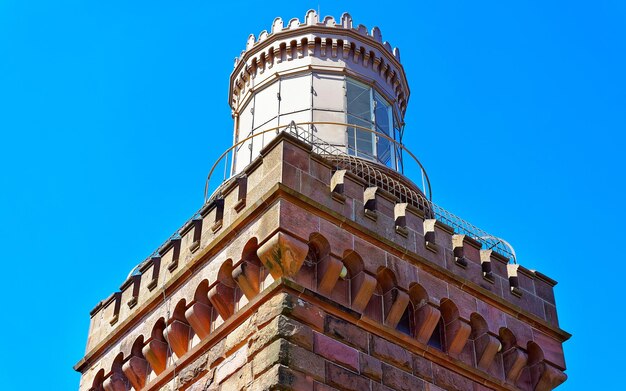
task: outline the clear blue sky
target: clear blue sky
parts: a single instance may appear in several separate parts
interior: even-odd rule
[[[435,202],[516,246],[519,262],[559,280],[556,293],[561,325],[574,336],[565,345],[569,379],[561,390],[614,389],[623,372],[623,327],[624,165],[626,118],[626,9],[624,1],[464,1],[367,2],[363,1],[268,2],[150,1],[44,1],[0,0],[0,235],[5,241],[0,257],[2,264],[0,389],[77,389],[79,377],[71,368],[83,355],[91,308],[119,287],[130,269],[166,240],[202,203],[204,179],[213,161],[231,142],[232,124],[227,100],[228,80],[234,58],[244,47],[248,35],[270,28],[274,16],[302,18],[308,8],[321,8],[321,14],[338,16],[348,10],[356,23],[380,26],[384,38],[400,48],[412,93],[407,114],[406,144],[423,160],[432,181]]]

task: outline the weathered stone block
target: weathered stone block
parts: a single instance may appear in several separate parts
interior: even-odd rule
[[[314,351],[325,359],[343,366],[357,372],[359,371],[359,354],[357,350],[329,337],[319,333],[314,333]]]
[[[382,380],[385,385],[395,390],[402,391],[419,391],[424,389],[424,381],[406,372],[384,363],[382,365]]]
[[[323,381],[324,377],[324,360],[314,353],[292,343],[284,339],[278,339],[256,354],[252,362],[253,370],[255,377],[263,373],[276,364],[281,364],[298,371],[306,374],[317,380]]]
[[[365,376],[379,382],[382,378],[382,365],[381,361],[364,353],[360,353],[359,356],[360,373]]]
[[[326,364],[326,383],[341,390],[354,391],[370,390],[370,380],[366,378],[362,377],[358,374],[345,369],[332,363],[328,362]]]
[[[394,343],[373,335],[370,335],[370,354],[375,357],[379,358],[379,359],[393,364],[408,371],[412,371],[412,356],[407,350],[399,346]]]
[[[363,330],[359,327],[347,321],[328,315],[327,315],[325,320],[324,329],[324,333],[333,337],[364,352],[368,352],[368,333]]]

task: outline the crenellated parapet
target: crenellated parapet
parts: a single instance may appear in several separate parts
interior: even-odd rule
[[[235,111],[243,107],[251,90],[259,89],[265,82],[270,82],[275,78],[286,74],[319,69],[322,72],[352,73],[361,76],[367,83],[375,83],[394,100],[404,115],[410,94],[407,81],[400,60],[399,48],[392,48],[390,44],[382,39],[382,35],[378,26],[369,30],[363,25],[354,26],[350,15],[345,12],[337,22],[331,15],[321,19],[314,10],[308,10],[302,23],[295,17],[285,24],[280,17],[275,19],[269,32],[262,31],[256,39],[254,35],[249,36],[245,49],[235,60],[235,68],[231,74],[230,103]]]
[[[239,57],[235,58],[235,67],[243,59],[246,52],[272,35],[286,31],[308,26],[322,26],[332,28],[354,29],[363,35],[368,36],[380,43],[400,62],[400,53],[397,47],[392,49],[391,45],[386,41],[383,42],[381,32],[378,27],[373,27],[369,33],[366,26],[360,24],[355,28],[353,25],[352,16],[348,13],[343,13],[338,23],[333,16],[327,16],[320,20],[319,15],[313,10],[308,10],[303,21],[301,23],[298,18],[292,18],[286,25],[280,17],[275,18],[269,34],[266,29],[261,32],[256,40],[253,34],[250,35],[246,43],[246,48]]]
[[[283,132],[261,151],[259,157],[239,176],[224,184],[188,222],[130,275],[119,290],[94,308],[86,356],[76,367],[84,374],[80,390],[149,389],[186,389],[199,376],[206,375],[225,388],[229,378],[224,369],[228,362],[252,363],[255,337],[274,311],[293,317],[319,335],[310,348],[313,355],[323,355],[323,347],[345,337],[335,325],[330,329],[327,322],[346,322],[367,335],[365,347],[350,339],[356,359],[341,364],[383,383],[362,364],[373,358],[404,371],[415,371],[417,356],[433,361],[442,369],[462,374],[456,382],[477,382],[494,389],[550,390],[565,380],[562,342],[569,338],[546,308],[554,305],[553,280],[517,265],[511,268],[507,259],[428,215],[381,188],[372,188],[364,179],[348,171],[338,172],[330,161],[311,152],[311,146]],[[336,368],[328,363],[314,379],[332,386]],[[432,379],[421,373],[420,381],[446,382],[435,373]],[[220,353],[205,355],[207,348]]]

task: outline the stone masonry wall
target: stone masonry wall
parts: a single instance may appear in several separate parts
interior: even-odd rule
[[[388,389],[495,389],[550,390],[566,380],[562,343],[570,336],[558,327],[552,288],[556,282],[541,274],[507,262],[506,258],[480,247],[479,243],[426,216],[419,209],[408,207],[383,190],[370,188],[360,178],[343,172],[340,187],[333,166],[290,135],[280,134],[244,173],[221,189],[221,197],[215,198],[152,256],[110,297],[94,308],[86,355],[75,367],[82,372],[81,390],[105,391],[176,389],[343,389],[383,390]],[[297,329],[294,337],[280,334]]]
[[[280,293],[260,308],[258,312],[235,330],[232,334],[220,341],[186,370],[183,370],[171,386],[192,391],[209,390],[304,390],[347,390],[356,391],[397,390],[408,391],[431,390],[472,390],[479,391],[492,389],[476,381],[460,375],[398,344],[370,332],[355,324],[326,313],[323,308],[305,301],[289,293]]]

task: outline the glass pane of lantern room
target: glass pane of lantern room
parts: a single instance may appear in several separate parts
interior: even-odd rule
[[[396,167],[397,171],[403,172],[402,151],[399,145],[400,144],[396,144],[394,148],[395,153]],[[397,121],[397,117],[393,116],[394,135],[393,139],[400,143],[402,142],[402,135],[400,126]]]
[[[371,160],[374,159],[373,149],[374,145],[372,135],[373,134],[365,131],[358,131],[357,129],[356,136],[356,140],[357,156],[366,158]]]
[[[354,127],[352,128],[348,127],[348,152],[349,154],[370,159],[374,158],[373,150],[374,146],[373,139],[373,133]],[[367,128],[371,128],[371,123],[355,117],[348,115],[348,123]]]
[[[346,100],[347,122],[368,129],[372,128],[371,92],[370,88],[350,80],[346,80]],[[348,152],[354,155],[370,159],[374,159],[374,134],[365,130],[356,128],[348,128]]]
[[[392,116],[391,107],[382,96],[375,92],[374,97],[374,109],[375,115],[376,131],[387,136],[393,137],[392,130]],[[388,166],[394,167],[393,156],[392,143],[383,136],[378,137],[377,150],[377,156],[379,162]]]
[[[371,111],[370,90],[367,86],[361,85],[347,79],[346,87],[347,105],[347,111],[349,115],[365,120],[371,121],[372,117]]]

